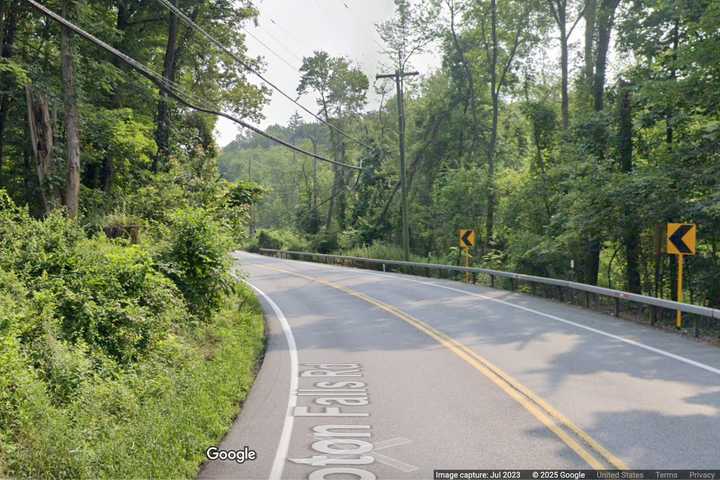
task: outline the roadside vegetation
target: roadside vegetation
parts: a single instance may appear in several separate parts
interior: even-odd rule
[[[0,0],[0,345],[0,478],[66,479],[127,478],[195,478],[206,448],[219,442],[239,410],[252,383],[263,348],[264,324],[254,295],[230,276],[230,252],[246,239],[249,208],[265,191],[256,184],[221,179],[214,139],[215,117],[189,110],[118,59],[41,14],[24,0]],[[208,48],[194,32],[154,1],[61,0],[42,4],[161,74],[171,84],[239,116],[257,120],[267,92],[249,83],[231,59]],[[246,49],[238,24],[251,23],[258,13],[249,2],[194,2],[190,16],[241,57]]]
[[[229,274],[233,230],[221,220],[226,215],[244,215],[229,204],[215,210],[185,204],[174,207],[159,222],[137,216],[144,224],[138,244],[122,237],[110,239],[100,227],[81,225],[60,210],[37,220],[0,190],[0,446],[0,478],[193,478],[203,458],[204,447],[217,444],[229,427],[253,381],[264,338],[262,313],[249,288],[239,285]],[[220,181],[215,187],[219,199],[231,191],[230,185]]]

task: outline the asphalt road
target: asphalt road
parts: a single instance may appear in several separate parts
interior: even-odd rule
[[[433,478],[433,469],[549,468],[643,469],[658,468],[720,468],[720,349],[678,336],[566,305],[519,294],[439,280],[292,261],[238,253],[238,265],[262,301],[268,324],[268,347],[260,373],[240,416],[219,448],[234,451],[246,446],[257,453],[256,460],[243,463],[217,460],[205,463],[199,478],[265,479],[270,478],[350,479],[393,478]]]

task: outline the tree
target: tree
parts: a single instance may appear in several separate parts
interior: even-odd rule
[[[560,60],[561,70],[561,97],[562,127],[565,131],[569,125],[569,94],[568,90],[569,82],[569,48],[568,44],[570,37],[582,16],[583,12],[576,13],[578,14],[568,30],[568,7],[573,5],[566,0],[546,0],[555,21],[559,30],[559,35],[561,54]],[[586,1],[585,9],[590,6]]]
[[[347,155],[347,143],[336,130],[344,128],[352,117],[357,115],[365,104],[369,82],[367,76],[347,59],[342,57],[331,57],[326,52],[316,51],[313,56],[304,58],[301,70],[301,79],[297,89],[299,96],[312,91],[317,95],[316,101],[320,109],[319,113],[328,125],[335,161],[345,163]],[[334,181],[325,224],[326,229],[330,229],[335,213],[335,207],[338,206],[337,219],[341,229],[345,224],[346,196],[344,190],[346,182],[344,168],[334,164]]]
[[[634,171],[633,152],[633,128],[632,105],[632,86],[626,82],[621,80],[619,85],[620,89],[618,112],[619,133],[618,138],[618,149],[620,168],[621,172],[628,175]],[[631,292],[641,293],[641,283],[639,267],[640,245],[640,226],[631,206],[625,203],[623,210],[623,242],[625,251],[626,267],[626,289]]]
[[[501,95],[509,80],[508,75],[510,74],[519,51],[526,46],[533,33],[531,30],[532,2],[502,1],[498,9],[498,0],[478,1],[474,13],[478,28],[481,47],[484,52],[489,80],[488,87],[492,107],[490,132],[486,147],[488,183],[485,245],[488,247],[494,236],[496,199],[495,177]]]
[[[74,218],[78,216],[80,181],[80,149],[79,126],[80,121],[78,109],[72,35],[71,31],[66,27],[62,27],[61,34],[62,75],[63,87],[65,144],[67,170],[65,193],[65,203],[70,217]],[[63,16],[72,20],[75,16],[75,0],[64,0],[62,6]]]

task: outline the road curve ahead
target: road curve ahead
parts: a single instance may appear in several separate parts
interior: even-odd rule
[[[225,450],[251,449],[257,453],[255,461],[207,461],[199,478],[265,479],[294,478],[322,479],[433,478],[433,469],[583,469],[720,468],[720,349],[674,335],[569,306],[537,298],[453,282],[277,259],[239,252],[237,264],[262,301],[268,324],[268,348],[258,378],[239,418],[219,448]]]

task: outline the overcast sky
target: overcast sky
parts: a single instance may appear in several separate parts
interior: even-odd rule
[[[299,69],[303,56],[310,56],[314,50],[325,50],[333,56],[346,56],[353,60],[371,80],[370,107],[376,107],[377,101],[373,94],[372,83],[381,63],[389,64],[380,53],[382,43],[376,31],[375,24],[391,18],[394,12],[394,0],[258,0],[260,14],[258,27],[247,27],[247,41],[250,55],[262,55],[267,63],[266,77],[294,98],[299,79]],[[289,118],[299,107],[275,92],[264,110],[265,119],[260,126],[265,127],[271,124],[287,124]],[[234,139],[238,132],[236,124],[220,118],[216,131],[216,138],[220,146],[224,146]],[[428,52],[414,59],[413,66],[423,74],[427,74],[441,63],[437,53]],[[313,111],[317,108],[312,97],[308,95],[300,99],[301,103]],[[305,114],[307,122],[312,118]]]

